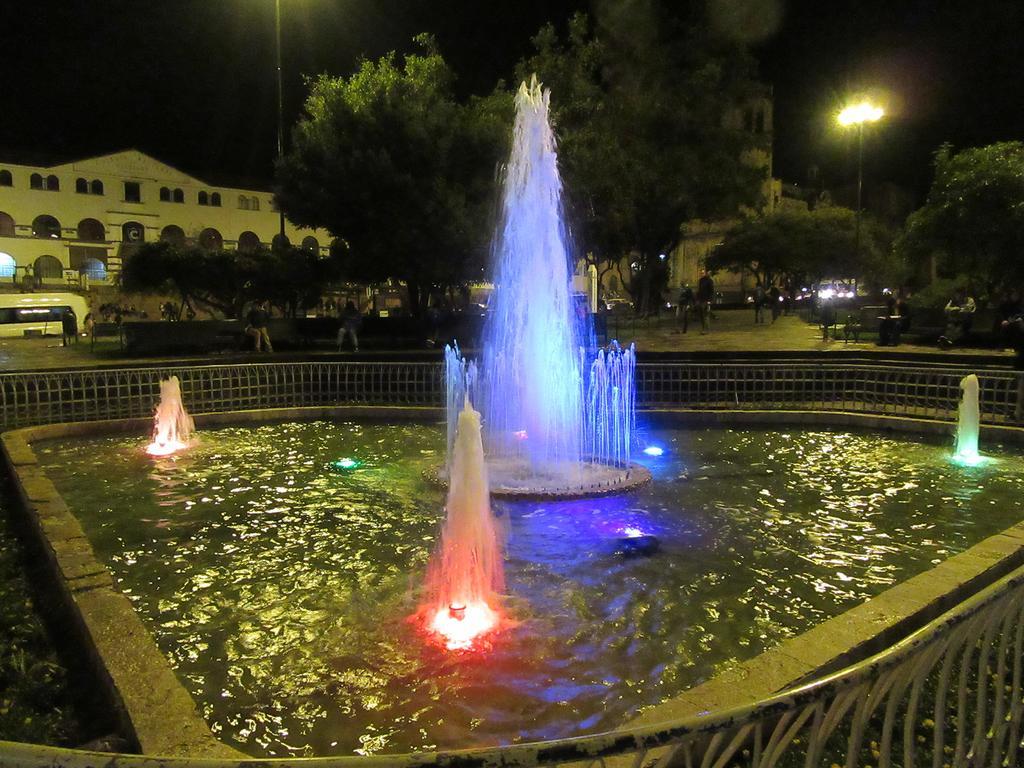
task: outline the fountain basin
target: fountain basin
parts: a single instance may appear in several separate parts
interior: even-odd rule
[[[946,443],[906,440],[847,430],[667,430],[653,435],[669,457],[651,465],[655,482],[631,495],[583,501],[498,501],[494,509],[512,525],[507,575],[515,625],[484,654],[463,659],[426,650],[406,618],[409,575],[424,565],[442,496],[420,478],[445,441],[432,428],[320,423],[208,430],[188,456],[158,465],[143,457],[135,439],[100,438],[37,444],[39,458],[208,719],[225,742],[257,755],[382,753],[438,746],[452,748],[585,733],[617,726],[639,707],[659,702],[737,659],[748,658],[1021,518],[1022,463],[1019,453],[993,448],[999,469],[953,467]],[[616,557],[616,542],[633,528],[659,536],[662,551],[645,559]],[[325,469],[338,454],[359,456],[363,467],[341,475]]]

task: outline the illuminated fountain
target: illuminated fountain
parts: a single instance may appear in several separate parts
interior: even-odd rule
[[[959,410],[958,421],[954,452],[954,460],[958,463],[968,465],[975,465],[983,462],[984,458],[979,454],[978,447],[980,424],[979,383],[976,374],[970,374],[962,379],[960,383],[962,394]]]
[[[555,139],[549,123],[549,93],[533,80],[522,84],[517,94],[511,153],[504,180],[501,212],[493,242],[494,290],[483,337],[479,373],[452,348],[446,353],[449,446],[464,393],[473,391],[482,407],[492,494],[507,496],[571,497],[615,492],[647,482],[650,475],[630,462],[635,405],[633,346],[623,350],[614,342],[607,350],[591,351],[584,346],[592,336],[589,316],[579,318],[573,300],[571,247],[563,216]]]
[[[183,406],[179,380],[175,375],[160,382],[160,401],[155,411],[153,437],[152,442],[146,447],[146,452],[153,456],[167,456],[187,447],[194,429],[194,421]]]
[[[447,649],[468,649],[476,639],[494,629],[499,623],[499,597],[504,585],[502,554],[502,540],[491,512],[487,469],[483,451],[480,414],[471,407],[466,396],[458,420],[451,461],[450,481],[446,506],[447,517],[443,527],[440,544],[433,557],[428,571],[426,617],[427,629],[443,638]]]

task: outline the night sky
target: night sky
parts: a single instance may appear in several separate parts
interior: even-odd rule
[[[36,0],[9,4],[0,27],[3,62],[0,150],[7,156],[65,159],[135,146],[200,177],[268,183],[276,146],[273,0]],[[884,98],[891,116],[867,137],[865,167],[870,180],[895,182],[921,197],[930,182],[930,156],[944,140],[960,147],[1024,137],[1024,112],[1018,47],[1024,36],[1024,4],[1016,0],[828,0],[711,0],[722,28],[749,41],[775,97],[775,176],[803,184],[810,165],[818,165],[826,187],[848,184],[856,171],[852,140],[834,127],[832,117],[846,93],[866,89]],[[432,0],[282,0],[287,125],[300,113],[304,74],[351,72],[359,56],[377,57],[392,49],[409,51],[414,33],[432,31],[457,74],[462,94],[489,91],[499,78],[510,78],[515,62],[530,51],[529,37],[547,20],[562,26],[574,9],[600,14],[614,0]],[[647,0],[615,0],[642,7]]]

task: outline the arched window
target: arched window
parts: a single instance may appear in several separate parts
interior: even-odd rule
[[[86,179],[82,178],[77,178],[75,184],[75,189],[76,193],[85,194],[89,193],[88,183]]]
[[[250,204],[250,209],[256,211],[260,211],[260,203],[258,197],[254,196],[250,199],[251,206]]]
[[[91,193],[97,195],[104,195],[104,187],[103,182],[97,179],[91,180],[90,189]]]
[[[127,221],[122,226],[122,242],[126,244],[139,243],[144,242],[145,238],[145,231],[144,227],[141,223],[134,221]]]
[[[178,203],[184,203],[184,194],[182,189],[176,188],[173,192],[173,202]]]
[[[37,258],[34,263],[33,271],[35,276],[42,281],[61,281],[63,278],[63,266],[59,259],[51,255],[44,255]]]
[[[238,205],[239,209],[244,210],[250,210],[249,199],[246,195],[242,195],[238,195]]]
[[[272,249],[277,250],[282,250],[288,248],[290,245],[290,241],[287,236],[279,233],[272,238]]]
[[[15,237],[15,223],[12,217],[5,212],[0,212],[0,236],[9,237]]]
[[[159,200],[165,202],[169,202],[171,199],[171,192],[169,188],[165,187],[161,187],[159,191]]]
[[[9,278],[15,276],[16,266],[14,258],[6,253],[0,252],[0,278]]]
[[[199,239],[199,243],[202,248],[209,250],[220,250],[223,246],[223,239],[219,231],[214,228],[205,228],[200,234]]]
[[[159,240],[170,243],[178,247],[184,247],[186,238],[183,229],[179,226],[171,224],[164,227],[161,232]]]
[[[244,252],[251,252],[257,250],[261,244],[259,237],[253,231],[245,231],[238,237],[238,250]]]
[[[45,189],[53,191],[59,191],[60,186],[58,177],[52,174],[47,176],[46,180]]]
[[[43,179],[41,175],[37,173],[33,173],[30,177],[30,188],[39,190],[43,189]]]
[[[207,191],[200,191],[198,194],[198,204],[204,206],[209,204],[209,197]]]
[[[212,206],[221,207],[221,195],[217,192],[213,192],[210,197],[210,205]]]
[[[106,238],[105,227],[97,220],[93,218],[85,218],[78,223],[78,239],[84,241],[103,242]]]
[[[33,220],[32,229],[35,237],[44,238],[59,238],[61,233],[61,229],[59,221],[55,217],[48,215],[40,215]]]
[[[98,259],[92,258],[87,258],[81,264],[79,268],[79,273],[94,281],[101,281],[106,279],[107,273],[105,264]]]
[[[302,248],[315,254],[319,254],[319,242],[314,236],[307,236],[302,241]]]
[[[13,186],[13,181],[11,172],[5,169],[0,171],[0,186],[6,186],[8,187]]]

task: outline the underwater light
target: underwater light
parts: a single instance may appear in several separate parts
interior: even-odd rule
[[[188,444],[175,439],[164,442],[159,442],[155,440],[148,445],[145,450],[150,456],[161,457],[169,456],[188,447]]]
[[[622,533],[625,537],[630,538],[635,538],[640,537],[645,535],[643,531],[636,527],[631,526],[627,526],[622,529]]]
[[[363,463],[359,460],[348,457],[344,457],[335,461],[331,462],[330,466],[335,469],[340,470],[350,470],[359,468]]]
[[[515,437],[519,440],[525,440],[528,438],[528,434],[526,430],[520,430],[513,432],[514,437]]]
[[[656,457],[663,455],[664,449],[658,446],[649,446],[643,449],[643,453],[649,456]]]
[[[448,607],[437,610],[428,625],[428,629],[442,638],[447,649],[452,650],[467,650],[473,648],[476,639],[494,629],[500,621],[500,615],[485,602],[472,601],[468,603],[451,603]]]
[[[988,462],[988,458],[976,452],[971,452],[965,451],[955,454],[953,458],[954,463],[963,466],[978,466]]]

